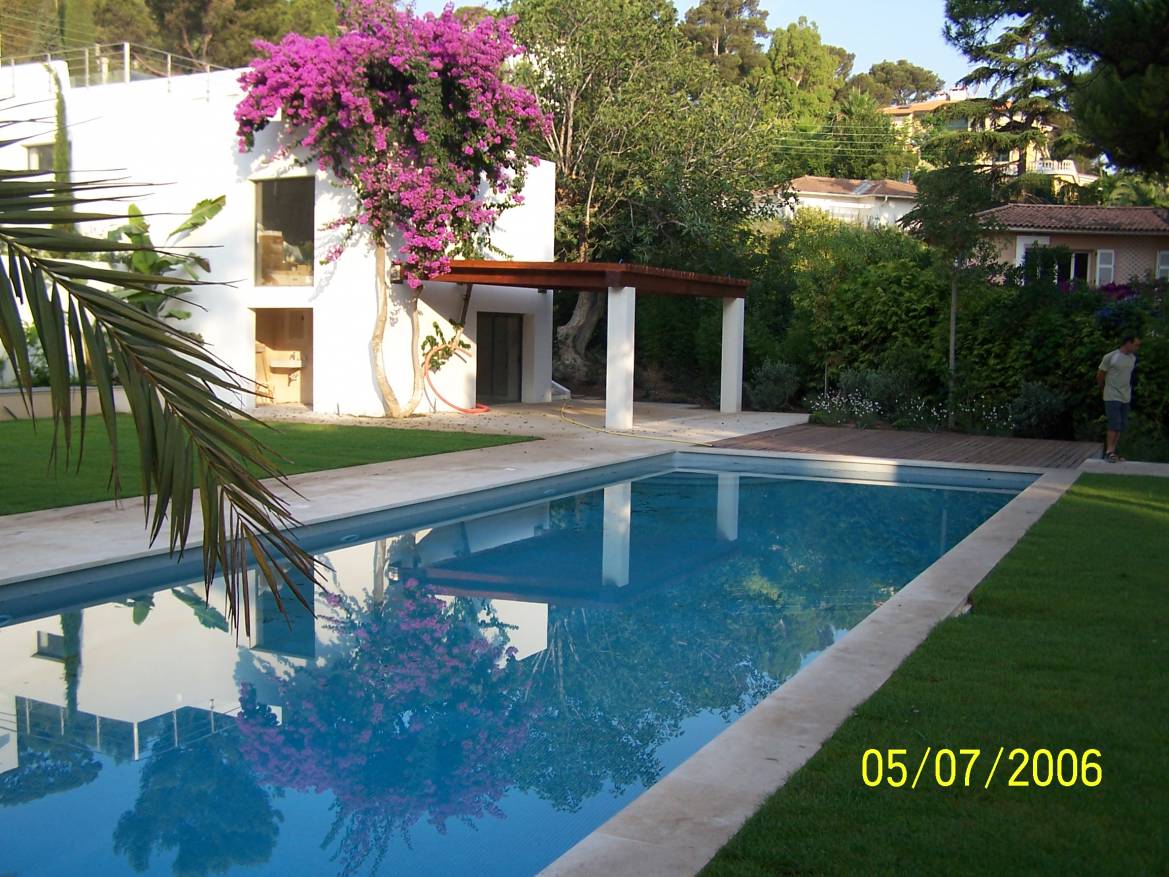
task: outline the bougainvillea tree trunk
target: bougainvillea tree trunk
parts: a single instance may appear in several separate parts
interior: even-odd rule
[[[384,416],[397,418],[403,416],[402,409],[388,380],[385,370],[383,352],[384,337],[388,314],[389,298],[389,285],[386,272],[386,251],[384,245],[378,244],[375,249],[375,263],[377,310],[370,343],[371,364],[383,410]]]
[[[390,285],[386,269],[386,250],[384,245],[380,244],[375,247],[375,262],[377,309],[370,344],[371,363],[384,415],[393,418],[403,418],[411,416],[417,409],[422,400],[425,378],[423,363],[419,361],[420,343],[420,296],[416,293],[411,296],[409,307],[411,324],[410,357],[412,376],[411,396],[404,407],[399,401],[387,377],[384,362],[384,338],[389,309]]]

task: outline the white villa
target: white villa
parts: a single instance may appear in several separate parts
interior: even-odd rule
[[[825,177],[805,175],[791,181],[790,188],[795,195],[795,202],[787,207],[789,214],[805,209],[817,209],[840,221],[866,226],[896,226],[900,219],[915,207],[917,190],[912,182],[886,179],[876,180]]]
[[[267,389],[267,395],[242,400],[243,406],[285,404],[333,414],[379,416],[383,413],[371,365],[370,338],[376,311],[374,256],[358,244],[327,266],[320,263],[342,232],[324,230],[330,222],[351,214],[351,197],[326,173],[280,155],[273,125],[259,134],[252,152],[238,152],[234,110],[242,95],[238,69],[149,78],[131,78],[130,47],[125,45],[122,81],[109,81],[107,68],[91,83],[87,50],[85,79],[71,84],[64,61],[0,67],[0,97],[15,98],[13,106],[54,106],[53,70],[62,85],[75,179],[114,177],[148,185],[138,190],[157,245],[201,199],[227,196],[224,211],[182,243],[206,247],[216,285],[194,290],[189,297],[197,309],[182,328],[199,333],[212,351],[241,375]],[[490,261],[455,261],[444,282],[428,281],[419,299],[421,337],[437,327],[447,339],[461,321],[470,355],[450,359],[427,386],[418,413],[470,409],[478,403],[541,403],[565,391],[552,383],[553,289],[607,293],[606,427],[627,430],[633,425],[634,325],[636,293],[716,297],[724,303],[720,410],[741,411],[745,281],[622,264],[554,264],[555,167],[539,162],[527,175],[522,205],[505,212],[494,231],[491,244],[505,256]],[[411,289],[401,282],[393,283],[383,362],[391,386],[402,401],[410,397],[419,350],[411,348]],[[48,121],[15,129],[25,140],[0,148],[0,167],[50,170],[54,135],[51,110],[39,111]]]
[[[320,264],[338,233],[321,230],[329,221],[348,214],[348,192],[336,187],[328,174],[277,156],[275,133],[271,127],[260,134],[255,151],[239,153],[233,111],[241,96],[237,70],[70,87],[66,65],[53,62],[63,90],[75,178],[113,177],[155,185],[142,188],[134,199],[148,216],[156,244],[202,199],[226,195],[224,211],[183,243],[210,247],[211,278],[224,284],[197,290],[189,297],[197,307],[183,328],[201,334],[213,352],[246,377],[268,386],[272,398],[255,400],[259,404],[300,404],[319,412],[382,415],[370,364],[369,341],[375,313],[373,252],[356,244],[332,265]],[[433,376],[438,393],[457,406],[471,408],[477,401],[534,403],[551,400],[552,294],[525,289],[475,284],[464,321],[471,356],[452,360]],[[522,204],[502,216],[492,243],[515,260],[544,261],[553,259],[554,166],[544,163],[530,170]],[[408,286],[395,282],[384,346],[387,376],[399,398],[410,398],[412,375]],[[0,68],[0,94],[25,107],[5,113],[52,117],[54,90],[48,64],[27,64]],[[424,338],[436,322],[448,338],[463,311],[465,286],[428,282],[421,299],[420,322]],[[52,121],[20,131],[30,138],[0,149],[0,167],[44,169],[52,159]],[[428,386],[419,412],[450,410]]]

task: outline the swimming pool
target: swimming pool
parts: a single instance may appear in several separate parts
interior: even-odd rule
[[[685,453],[314,526],[302,535],[328,569],[329,593],[314,595],[315,618],[299,609],[286,621],[265,593],[250,600],[250,631],[235,638],[213,602],[204,607],[191,567],[146,560],[73,573],[30,587],[0,587],[0,732],[0,873],[56,874],[534,874],[724,729],[1010,500],[1033,476],[921,467],[863,466]]]

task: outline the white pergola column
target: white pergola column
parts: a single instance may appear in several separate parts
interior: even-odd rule
[[[633,426],[634,345],[636,290],[631,287],[610,287],[608,291],[607,312],[607,347],[605,429],[628,430]]]
[[[602,580],[605,586],[625,587],[629,582],[631,510],[631,482],[627,481],[603,488]]]
[[[736,473],[719,473],[717,477],[718,481],[716,524],[717,536],[720,541],[737,541],[739,534],[739,513],[740,475]]]
[[[720,411],[724,413],[736,413],[742,411],[742,389],[745,298],[723,298],[721,363]]]

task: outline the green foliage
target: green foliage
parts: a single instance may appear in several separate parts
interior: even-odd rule
[[[798,21],[790,23],[787,28],[775,30],[767,53],[768,67],[763,84],[764,94],[774,103],[779,116],[799,120],[821,120],[829,115],[836,95],[844,83],[842,64],[847,54],[823,43],[816,24],[801,16]]]
[[[832,293],[819,293],[813,303],[812,334],[818,351],[833,375],[843,368],[889,370],[914,373],[924,389],[935,390],[940,383],[944,367],[941,355],[940,327],[943,319],[941,282],[927,254],[920,253],[913,257],[875,261],[841,278]]]
[[[897,61],[882,61],[871,66],[868,72],[853,76],[848,83],[849,89],[867,95],[879,105],[904,104],[928,99],[945,85],[943,79],[932,71],[911,63],[904,58]]]
[[[681,29],[686,38],[697,45],[699,54],[710,59],[718,69],[721,76],[728,82],[756,82],[766,68],[767,59],[757,40],[768,37],[770,32],[766,25],[767,12],[759,9],[758,0],[702,0],[697,5],[687,11]]]
[[[862,93],[849,91],[836,103],[828,118],[818,125],[805,125],[785,130],[778,138],[777,176],[787,178],[807,174],[858,179],[879,179],[900,178],[916,167],[919,159],[889,119],[869,96]]]
[[[787,411],[800,390],[802,382],[799,368],[786,362],[774,360],[767,360],[754,370],[744,388],[751,404],[755,409],[765,411]]]
[[[672,8],[658,0],[600,0],[587,4],[566,4],[549,0],[516,0],[507,10],[518,17],[516,33],[528,49],[530,61],[517,74],[553,116],[552,129],[532,150],[557,164],[557,256],[574,260],[627,260],[695,269],[726,247],[754,206],[751,193],[768,182],[769,131],[761,104],[740,86],[724,82],[675,27]]]
[[[97,0],[94,7],[94,17],[96,25],[96,35],[99,42],[109,43],[126,41],[147,46],[163,46],[156,21],[144,0]]]
[[[1169,66],[1149,66],[1146,70],[1122,78],[1112,66],[1102,64],[1092,71],[1081,76],[1073,96],[1072,108],[1084,136],[1100,147],[1114,165],[1164,175],[1169,173],[1169,136],[1166,132],[1165,120],[1169,112]]]
[[[1074,135],[1068,111],[1068,96],[1065,84],[1067,69],[1064,53],[1046,38],[1040,19],[1032,14],[1019,21],[1011,21],[994,35],[984,35],[982,40],[969,38],[962,20],[948,22],[945,31],[948,40],[961,48],[976,68],[959,82],[965,87],[990,85],[991,98],[983,101],[966,101],[963,108],[973,122],[989,121],[989,131],[976,123],[964,136],[981,147],[980,151],[990,155],[1014,149],[1019,151],[1017,173],[1026,173],[1027,147],[1031,144],[1044,145],[1062,136],[1064,152],[1075,147],[1066,140]]]
[[[1082,190],[1085,202],[1113,206],[1146,206],[1169,207],[1169,187],[1156,179],[1143,174],[1121,171],[1116,173],[1102,173],[1096,182]]]
[[[128,218],[124,224],[108,232],[107,238],[112,244],[129,243],[134,249],[108,254],[107,260],[113,267],[157,278],[173,276],[193,281],[211,270],[207,259],[193,252],[176,252],[171,249],[216,216],[225,207],[225,195],[198,202],[187,217],[171,232],[160,246],[169,248],[160,252],[151,238],[150,226],[141,210],[132,203],[127,210]],[[159,282],[121,291],[120,295],[128,302],[156,318],[180,321],[190,317],[190,312],[183,309],[185,286],[164,286]]]
[[[50,375],[46,356],[39,336],[33,324],[27,324],[24,329],[25,342],[27,347],[30,379],[31,386],[38,387],[48,387],[50,383]]]
[[[916,206],[901,219],[902,226],[912,235],[936,250],[941,263],[961,268],[971,262],[985,259],[987,228],[977,214],[996,205],[992,175],[986,168],[972,164],[955,164],[918,173],[914,178],[918,191]]]
[[[1013,432],[1018,436],[1034,438],[1043,438],[1053,435],[1065,410],[1065,400],[1058,394],[1040,383],[1024,381],[1019,393],[1011,403],[1011,416]]]
[[[1022,17],[1040,42],[1077,64],[1077,74],[1061,74],[1061,88],[1070,86],[1071,108],[1082,134],[1107,153],[1112,162],[1128,169],[1163,175],[1169,171],[1169,142],[1163,122],[1169,115],[1169,42],[1164,38],[1169,29],[1169,3],[1125,0],[1104,3],[1085,0],[947,0],[947,37],[969,54],[995,45],[997,34],[1013,32]]]

